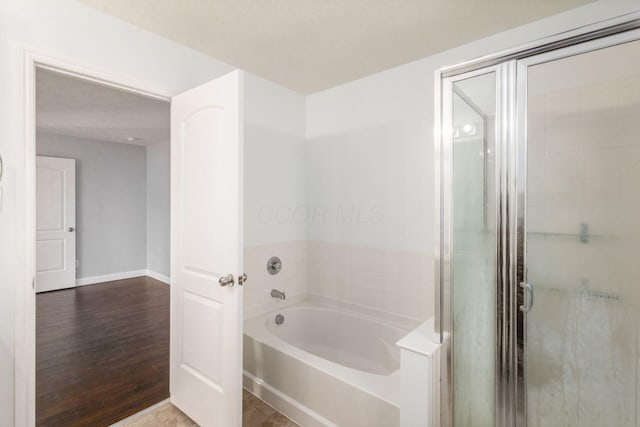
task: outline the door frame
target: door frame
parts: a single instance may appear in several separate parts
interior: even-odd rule
[[[439,388],[440,406],[440,417],[444,426],[453,426],[452,339],[452,280],[453,276],[451,222],[451,184],[452,162],[450,150],[450,139],[444,131],[450,121],[447,108],[451,103],[451,81],[463,75],[467,77],[492,66],[503,66],[505,76],[497,83],[500,87],[502,106],[498,112],[504,120],[500,130],[500,137],[504,137],[503,147],[511,147],[501,153],[498,181],[502,181],[499,196],[505,206],[498,211],[499,237],[501,244],[498,271],[496,286],[498,303],[505,313],[497,313],[496,348],[496,427],[526,426],[526,315],[518,308],[525,303],[524,290],[518,285],[526,281],[526,96],[527,85],[526,73],[529,66],[612,46],[640,39],[640,12],[634,12],[545,38],[519,47],[440,69],[435,75],[435,217],[436,221],[435,274],[436,291],[435,331],[440,337],[444,353],[441,362],[442,381]],[[500,280],[501,273],[505,275],[504,280]]]
[[[35,322],[36,301],[35,297],[36,247],[36,114],[35,96],[36,92],[36,69],[43,69],[158,100],[170,103],[175,90],[168,87],[157,87],[111,72],[96,69],[68,58],[56,57],[39,52],[27,46],[19,47],[22,58],[21,82],[22,136],[23,142],[16,150],[16,214],[17,268],[14,284],[15,301],[14,322],[14,423],[19,426],[35,426],[36,339]]]

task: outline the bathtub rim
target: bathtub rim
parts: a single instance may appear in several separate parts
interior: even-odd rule
[[[298,307],[302,308],[307,307],[348,311],[351,315],[384,324],[386,319],[394,319],[389,322],[391,326],[405,331],[404,337],[422,323],[421,321],[381,311],[381,318],[374,315],[379,310],[371,309],[361,310],[360,306],[344,303],[321,297],[313,296],[302,301],[263,313],[245,321],[245,327],[243,333],[260,344],[269,346],[279,351],[354,387],[392,405],[399,407],[400,397],[400,368],[389,375],[376,374],[348,367],[316,355],[293,345],[287,342],[267,329],[266,320],[273,315],[282,310]],[[392,345],[397,345],[395,341]]]
[[[414,329],[433,316],[425,318],[416,318],[344,301],[312,293],[300,293],[290,297],[288,295],[286,301],[278,300],[279,304],[266,307],[253,307],[244,313],[244,321],[249,322],[258,317],[273,313],[294,306],[302,305],[307,303],[318,304],[325,308],[342,309],[348,311],[352,314],[380,323],[387,323],[392,326],[405,330],[410,331]]]

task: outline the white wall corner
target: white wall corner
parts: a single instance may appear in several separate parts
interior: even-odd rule
[[[152,278],[168,285],[170,285],[170,277],[151,270],[146,270],[146,275]]]

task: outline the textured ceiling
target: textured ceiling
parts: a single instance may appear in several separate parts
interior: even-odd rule
[[[103,141],[145,145],[156,142],[170,140],[170,104],[113,88],[39,69],[36,74],[36,124],[39,131]],[[128,141],[128,137],[135,137],[137,141]]]
[[[585,4],[591,0],[133,0],[78,0],[84,3],[151,31],[302,93],[312,93],[386,69],[428,56],[462,44]]]

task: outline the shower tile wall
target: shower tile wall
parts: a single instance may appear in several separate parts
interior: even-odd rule
[[[637,412],[640,401],[639,353],[640,252],[640,75],[598,84],[541,95],[532,94],[529,99],[528,198],[528,277],[535,287],[536,301],[528,321],[528,368],[530,426],[637,426],[640,421]],[[588,226],[588,242],[580,242],[581,224]]]
[[[637,262],[625,263],[624,255],[637,248],[634,237],[640,236],[640,222],[636,215],[640,197],[640,106],[629,102],[629,92],[640,91],[640,77],[534,97],[530,101],[529,129],[528,206],[529,257],[546,261],[531,263],[529,273],[545,283],[564,289],[582,286],[602,290],[606,287],[618,294],[622,293],[638,302],[635,283],[624,286],[624,275]],[[587,224],[589,237],[589,244],[581,244],[579,237],[582,224]],[[602,262],[603,258],[613,251],[624,258],[610,257],[611,262]],[[630,247],[620,248],[621,241],[627,243]],[[635,97],[640,105],[640,94]]]
[[[271,289],[277,289],[285,292],[289,300],[305,296],[307,291],[307,256],[306,241],[291,241],[282,243],[246,246],[244,252],[244,260],[245,272],[249,279],[244,286],[244,311],[249,314],[266,311],[280,307],[283,302],[270,296]],[[278,256],[282,262],[282,270],[276,275],[269,274],[266,268],[268,260],[273,256]]]
[[[332,242],[309,241],[307,247],[308,273],[307,280],[309,293],[419,319],[427,319],[433,315],[433,256],[429,254],[371,249],[366,247]]]

